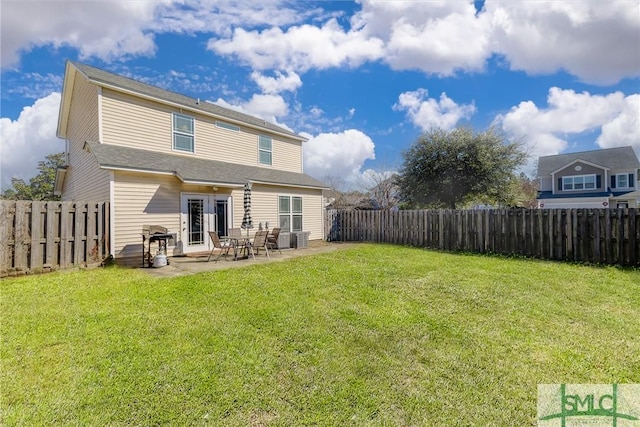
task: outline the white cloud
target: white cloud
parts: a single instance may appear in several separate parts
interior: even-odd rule
[[[599,146],[603,148],[607,148],[632,145],[640,158],[640,93],[625,97],[625,102],[620,111],[614,118],[603,125],[601,134],[596,141]]]
[[[4,91],[8,94],[30,99],[38,99],[46,96],[53,92],[61,91],[63,77],[60,75],[48,73],[44,75],[39,73],[25,73],[18,76],[3,76],[3,81]]]
[[[303,85],[299,75],[292,71],[289,72],[285,75],[277,70],[274,77],[265,76],[265,75],[258,72],[253,72],[251,75],[252,80],[259,86],[264,93],[269,94],[276,94],[285,91],[295,91]]]
[[[288,106],[285,100],[280,95],[264,95],[254,94],[250,100],[246,102],[230,103],[221,98],[213,102],[214,104],[260,118],[289,130],[291,130],[287,125],[278,122],[277,118],[288,115]]]
[[[196,32],[220,34],[226,36],[230,36],[234,27],[246,27],[250,28],[267,25],[281,27],[301,22],[311,17],[327,15],[324,11],[318,8],[309,8],[307,3],[302,5],[295,0],[262,0],[258,2],[254,0],[191,0],[187,2],[180,1],[175,4],[168,4],[158,12],[158,18],[153,28],[160,32],[177,32],[192,33]]]
[[[323,133],[315,136],[304,134],[302,135],[310,139],[303,145],[304,157],[304,172],[319,179],[329,176],[336,177],[353,182],[358,180],[360,176],[360,171],[365,161],[375,159],[374,144],[370,137],[357,129],[349,129],[339,133]]]
[[[421,88],[415,91],[401,93],[398,102],[393,108],[396,110],[403,110],[407,111],[407,115],[414,125],[425,131],[433,127],[437,127],[446,130],[454,129],[461,119],[469,119],[476,111],[476,107],[472,104],[468,104],[458,105],[443,92],[439,100],[432,98],[427,98],[429,92],[425,89]]]
[[[366,38],[362,32],[343,30],[334,18],[319,28],[308,24],[290,28],[284,31],[276,26],[262,31],[250,31],[240,28],[235,29],[232,37],[227,39],[210,39],[207,48],[221,55],[235,55],[258,70],[270,69],[291,70],[303,72],[313,68],[322,69],[345,66],[357,66],[366,61],[380,59],[384,53],[382,41],[376,38]]]
[[[324,111],[320,108],[316,106],[315,106],[310,109],[310,111],[311,117],[317,119],[321,117],[324,113]]]
[[[82,1],[73,3],[73,7],[61,7],[60,1],[6,1],[2,5],[2,69],[17,65],[20,53],[41,46],[71,46],[79,51],[81,59],[97,57],[107,61],[128,56],[153,55],[156,49],[155,34],[169,33],[188,34],[202,33],[214,35],[207,48],[221,55],[234,56],[258,70],[289,70],[298,72],[335,67],[356,67],[367,61],[382,61],[399,70],[421,70],[428,74],[451,75],[461,72],[480,72],[494,54],[502,55],[511,68],[533,74],[548,73],[565,70],[584,81],[599,84],[612,84],[626,77],[636,78],[640,73],[640,3],[634,0],[528,1],[486,0],[483,11],[477,14],[473,1],[386,1],[360,0],[361,9],[351,17],[350,28],[342,27],[336,17],[340,12],[309,7],[309,3],[289,0],[209,0],[146,2],[116,1]]]
[[[490,19],[485,13],[477,16],[473,1],[386,2],[370,1],[362,1],[362,11],[353,18],[352,23],[361,28],[363,33],[371,37],[376,37],[385,41],[385,52],[384,59],[393,69],[418,69],[430,74],[453,75],[458,70],[479,71],[484,68],[486,58],[490,56]]]
[[[322,10],[299,6],[295,1],[283,0],[266,0],[258,2],[251,0],[195,0],[186,2],[178,0],[148,1],[79,1],[69,4],[51,0],[37,1],[24,0],[3,2],[1,18],[2,38],[2,69],[14,66],[19,62],[19,55],[36,47],[49,45],[54,47],[71,46],[79,51],[81,59],[96,57],[107,61],[128,56],[152,56],[156,50],[154,38],[157,33],[205,33],[230,35],[234,26],[288,25],[302,21],[309,17],[323,14]]]
[[[207,47],[220,55],[232,55],[257,69],[293,69],[302,73],[312,68],[323,69],[331,67],[356,66],[367,61],[382,61],[399,70],[416,69],[429,74],[453,75],[459,72],[479,72],[485,68],[486,61],[495,54],[503,55],[511,68],[532,74],[549,73],[566,70],[584,81],[599,84],[612,84],[623,78],[639,76],[640,66],[640,2],[624,0],[613,1],[587,0],[576,2],[546,1],[486,1],[482,12],[478,14],[472,1],[443,1],[413,2],[361,0],[361,10],[351,17],[351,29],[342,28],[334,18],[317,27],[309,24],[288,27],[285,31],[275,26],[259,32],[236,27],[232,35],[211,39]]]
[[[599,84],[612,84],[625,77],[638,77],[640,67],[640,2],[623,0],[591,1],[487,1],[485,7],[493,22],[492,38],[495,52],[504,54],[509,62],[512,69],[525,71],[530,74],[551,73],[563,69],[587,82]]]
[[[288,106],[284,99],[278,95],[274,95],[254,94],[250,100],[245,104],[245,108],[253,114],[257,115],[260,117],[277,117],[286,116],[288,112]]]
[[[361,9],[351,17],[350,29],[342,28],[336,18],[336,12],[309,7],[307,3],[288,0],[210,0],[147,2],[117,2],[87,1],[77,2],[71,7],[60,7],[59,1],[4,1],[2,13],[2,69],[15,65],[21,52],[40,46],[71,46],[79,51],[81,59],[97,57],[107,61],[128,56],[153,55],[156,49],[154,36],[163,33],[203,33],[216,35],[208,42],[208,48],[219,54],[236,56],[256,69],[292,70],[297,72],[334,67],[357,66],[367,61],[383,61],[395,69],[417,69],[429,74],[452,75],[458,72],[480,72],[493,54],[503,55],[511,68],[532,74],[551,73],[564,69],[584,81],[599,84],[612,84],[626,77],[638,77],[640,68],[640,3],[634,0],[530,1],[510,1],[486,0],[483,11],[477,14],[472,0],[414,2],[361,0]],[[308,23],[324,20],[319,26]]]
[[[54,47],[71,46],[79,50],[81,60],[93,55],[106,60],[129,55],[151,55],[155,52],[154,35],[145,29],[154,21],[154,12],[159,4],[154,2],[136,2],[122,1],[114,2],[92,1],[78,2],[66,5],[57,1],[11,1],[2,3],[2,68],[11,67],[19,62],[19,52],[28,51],[35,47],[50,45]]]
[[[27,183],[29,179],[37,174],[37,165],[39,161],[44,160],[46,155],[64,151],[64,142],[56,137],[56,131],[60,98],[60,93],[55,92],[43,98],[39,99],[31,106],[25,107],[17,119],[0,118],[0,163],[1,187],[5,189],[11,186],[11,178],[23,178]]]
[[[540,108],[531,101],[525,101],[512,108],[508,114],[496,116],[496,122],[507,134],[524,143],[534,157],[559,153],[567,148],[567,136],[587,132],[602,131],[596,142],[602,147],[633,145],[640,153],[640,128],[638,121],[640,106],[640,95],[624,96],[620,91],[605,95],[593,95],[587,92],[577,93],[572,90],[563,90],[555,87],[550,89],[547,100],[548,108]]]

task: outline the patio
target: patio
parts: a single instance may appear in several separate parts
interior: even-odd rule
[[[308,256],[340,249],[344,249],[355,244],[349,243],[330,243],[322,241],[310,241],[308,248],[298,249],[283,249],[281,254],[278,250],[270,250],[270,260],[261,250],[254,260],[250,257],[246,259],[233,260],[233,255],[231,252],[226,260],[223,255],[217,263],[213,259],[207,262],[209,256],[208,252],[199,253],[187,256],[175,257],[169,257],[169,265],[159,268],[143,268],[142,270],[155,277],[173,277],[209,271],[232,268],[240,268],[262,263],[277,262],[303,256]]]

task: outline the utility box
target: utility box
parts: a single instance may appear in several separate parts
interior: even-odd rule
[[[307,248],[309,244],[309,238],[310,232],[302,231],[300,232],[292,232],[291,235],[291,246],[298,249],[303,248]]]
[[[277,242],[278,249],[287,249],[291,247],[291,238],[290,233],[286,232],[281,232],[278,237]]]

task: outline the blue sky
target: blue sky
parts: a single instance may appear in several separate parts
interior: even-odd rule
[[[309,138],[305,146],[304,171],[315,177],[343,183],[343,187],[362,187],[370,171],[395,170],[401,166],[403,152],[424,130],[469,125],[480,132],[492,126],[526,145],[532,159],[526,171],[533,175],[536,157],[542,155],[632,145],[640,157],[640,2],[636,0],[476,1],[454,0],[372,1],[226,0],[170,1],[83,1],[1,0],[1,66],[0,171],[2,188],[7,188],[12,176],[28,179],[36,173],[37,162],[47,154],[62,151],[65,143],[55,137],[65,59],[75,60],[270,120]]]

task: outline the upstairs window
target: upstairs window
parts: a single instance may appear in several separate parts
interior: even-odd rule
[[[630,174],[617,174],[611,176],[611,188],[616,188],[620,189],[633,188],[633,182],[634,174],[632,173]]]
[[[561,191],[572,191],[591,190],[596,188],[596,175],[582,175],[580,176],[570,176],[562,177],[562,181]]]
[[[241,131],[239,127],[228,123],[217,121],[216,122],[216,126],[219,128],[221,128],[237,132]]]
[[[283,232],[302,231],[303,227],[302,200],[302,197],[296,196],[279,196],[279,226]]]
[[[194,121],[193,117],[188,116],[176,113],[173,113],[173,150],[188,152],[194,153]]]
[[[265,165],[272,165],[272,138],[267,136],[259,135],[259,163]]]

